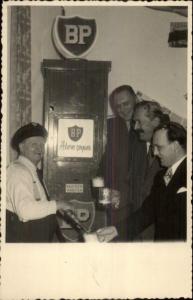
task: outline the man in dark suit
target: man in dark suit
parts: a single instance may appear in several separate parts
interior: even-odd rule
[[[155,131],[153,137],[153,149],[154,153],[159,159],[164,169],[159,172],[156,176],[154,182],[150,195],[144,200],[142,207],[128,218],[128,236],[131,241],[138,234],[148,226],[153,223],[155,224],[155,232],[154,239],[159,241],[176,240],[186,240],[186,162],[186,130],[181,125],[171,122],[166,125],[158,127]]]
[[[120,204],[119,209],[108,211],[108,223],[112,225],[119,221],[119,241],[123,241],[127,240],[127,228],[126,219],[129,214],[133,212],[134,207],[135,197],[133,193],[137,192],[137,188],[134,192],[133,182],[129,186],[129,170],[131,165],[134,165],[137,170],[143,165],[143,158],[142,154],[145,147],[145,143],[140,141],[136,133],[131,126],[131,121],[134,108],[136,101],[136,96],[131,86],[123,85],[115,89],[110,96],[110,104],[115,116],[107,120],[107,139],[106,150],[101,163],[99,174],[104,176],[105,180],[105,185],[112,189],[120,191]]]
[[[102,161],[105,180],[107,186],[116,190],[120,191],[120,206],[118,210],[112,210],[108,212],[109,224],[113,225],[119,222],[119,241],[127,241],[127,217],[141,206],[145,198],[149,195],[155,175],[161,168],[158,159],[151,154],[149,147],[154,129],[159,125],[169,119],[168,116],[162,113],[160,105],[156,102],[144,101],[136,104],[137,100],[136,96],[133,90],[130,86],[124,85],[115,89],[110,96],[110,105],[116,117],[108,120],[107,125],[107,142],[106,151]],[[151,228],[135,239],[153,239],[153,229]],[[143,131],[144,135],[139,134]]]

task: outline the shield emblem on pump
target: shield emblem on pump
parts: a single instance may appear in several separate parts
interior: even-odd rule
[[[94,19],[81,18],[77,16],[73,17],[57,16],[54,23],[53,30],[53,38],[55,45],[60,53],[65,56],[80,57],[84,55],[90,50],[94,43],[96,39],[96,23]]]
[[[85,202],[77,200],[71,200],[70,203],[72,203],[74,205],[75,209],[75,215],[79,221],[86,232],[89,232],[93,224],[95,216],[95,207],[93,202]]]
[[[83,133],[83,129],[82,127],[78,127],[76,124],[75,126],[71,127],[68,128],[68,134],[70,139],[76,142],[77,141],[81,138]]]
[[[85,233],[89,233],[91,229],[94,222],[95,216],[95,206],[93,202],[86,202],[75,200],[73,200],[69,201],[73,204],[74,208],[74,214],[84,230]],[[65,216],[64,219],[60,219],[59,222],[60,229],[62,234],[64,238],[70,241],[77,241],[78,237],[78,233],[77,232],[72,226],[65,222]]]

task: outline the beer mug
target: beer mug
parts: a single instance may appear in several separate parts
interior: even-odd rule
[[[111,202],[110,195],[110,189],[104,187],[104,179],[101,177],[94,177],[96,178],[92,178],[92,194],[93,198],[97,201],[98,204],[101,204],[105,205],[110,203]]]

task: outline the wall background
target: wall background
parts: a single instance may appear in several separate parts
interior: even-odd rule
[[[130,84],[136,91],[139,90],[151,97],[170,109],[181,117],[186,117],[187,111],[186,102],[183,95],[187,92],[187,48],[170,48],[167,41],[170,28],[170,22],[175,22],[180,21],[184,22],[188,19],[179,15],[168,12],[155,11],[145,7],[67,7],[65,9],[65,16],[78,16],[95,19],[97,24],[98,34],[96,43],[89,53],[86,57],[89,60],[108,60],[112,61],[112,69],[109,75],[109,93],[117,86],[123,84]],[[31,17],[32,21],[31,28],[31,35],[32,41],[31,45],[32,61],[32,121],[42,122],[43,88],[43,78],[40,70],[41,62],[45,59],[61,59],[53,46],[51,35],[52,25],[56,16],[62,14],[62,7],[42,7],[31,6]]]

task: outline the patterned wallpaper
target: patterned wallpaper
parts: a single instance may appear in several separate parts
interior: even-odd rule
[[[11,35],[10,48],[10,138],[19,127],[31,121],[31,18],[30,7],[24,6],[16,6],[11,8],[11,28],[10,37]],[[10,159],[15,154],[11,151]]]

